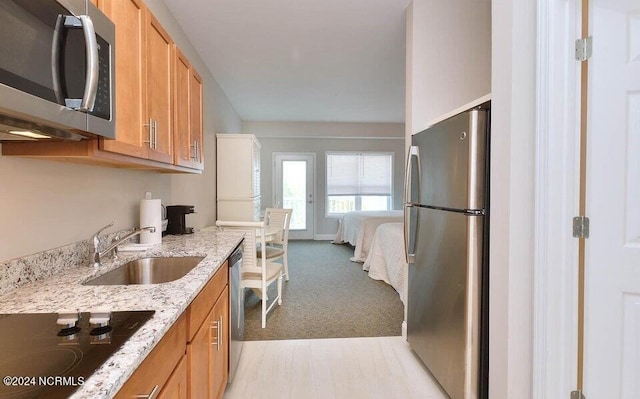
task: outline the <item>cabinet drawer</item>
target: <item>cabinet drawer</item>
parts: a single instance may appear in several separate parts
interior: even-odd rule
[[[213,277],[193,301],[187,311],[187,341],[191,342],[197,331],[209,313],[213,305],[228,283],[228,264],[226,260]]]
[[[183,357],[186,352],[186,316],[181,316],[147,357],[116,395],[116,399],[124,399],[137,398],[151,393],[157,384],[157,391],[161,391],[178,363]]]

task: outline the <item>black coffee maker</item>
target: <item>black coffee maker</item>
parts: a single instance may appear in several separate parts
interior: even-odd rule
[[[186,228],[185,215],[190,214],[195,212],[194,206],[190,205],[174,205],[166,207],[167,215],[168,222],[166,232],[168,234],[176,235],[191,234],[193,233],[193,228],[187,226]]]

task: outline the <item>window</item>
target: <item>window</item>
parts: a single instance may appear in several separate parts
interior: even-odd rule
[[[393,155],[389,153],[363,153],[327,152],[326,156],[327,172],[327,216],[337,215],[356,210],[391,210],[392,198],[392,174]]]

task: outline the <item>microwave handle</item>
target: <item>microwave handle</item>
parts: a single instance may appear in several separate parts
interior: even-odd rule
[[[65,104],[65,100],[63,97],[60,80],[60,69],[59,71],[60,59],[61,33],[64,23],[64,15],[58,15],[55,26],[52,40],[51,57],[52,84],[55,97],[58,104]]]
[[[64,16],[64,28],[82,28],[84,33],[86,52],[86,74],[85,87],[82,99],[68,98],[64,99],[64,104],[68,107],[77,110],[87,112],[93,111],[97,94],[99,73],[99,57],[97,40],[93,23],[90,17],[86,15],[81,15],[77,17],[73,16]],[[57,84],[59,89],[59,82],[60,76],[58,68],[59,61],[60,35],[57,23],[52,46],[52,67],[54,86]]]
[[[97,40],[93,23],[91,19],[88,15],[82,15],[78,17],[81,21],[85,38],[87,62],[85,89],[81,105],[79,110],[84,111],[92,111],[94,107],[97,94],[99,73],[99,57]]]

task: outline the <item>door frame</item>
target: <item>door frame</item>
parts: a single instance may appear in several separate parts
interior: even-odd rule
[[[577,389],[578,353],[578,240],[572,236],[572,218],[578,215],[580,160],[580,63],[572,57],[575,40],[581,36],[580,14],[582,10],[581,0],[537,0],[537,19],[536,134],[535,225],[533,337],[533,387],[532,398],[569,397],[570,392]]]
[[[316,214],[317,206],[316,208],[317,199],[316,192],[317,194],[316,183],[316,154],[308,152],[272,152],[272,164],[273,168],[272,179],[272,204],[276,203],[278,188],[277,179],[278,181],[277,164],[277,158],[280,156],[291,156],[310,157],[312,161],[312,171],[311,175],[313,180],[311,185],[313,192],[313,202],[311,205],[312,215],[309,219],[311,224],[310,229],[310,239],[315,239]],[[296,238],[295,230],[290,230],[290,234],[289,238],[294,240],[300,238]],[[306,237],[302,239],[307,239]]]

